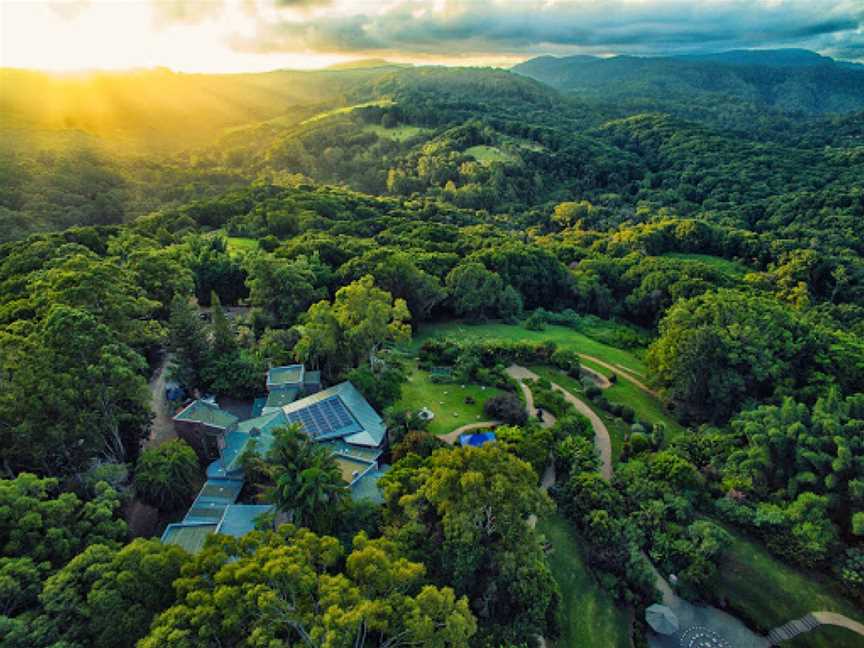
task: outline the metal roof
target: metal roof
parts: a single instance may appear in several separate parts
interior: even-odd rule
[[[200,423],[208,426],[220,429],[228,429],[238,422],[238,418],[229,412],[221,409],[218,405],[204,401],[199,399],[194,401],[174,416],[174,420]]]
[[[385,438],[386,428],[383,421],[358,390],[348,381],[346,381],[296,401],[282,408],[289,421],[301,422],[308,433],[316,440],[323,440],[341,437],[348,443],[361,446],[374,447],[380,446]],[[305,418],[302,412],[320,404],[318,408],[320,415],[326,417],[333,411],[337,419],[332,424],[321,429],[315,423],[316,418],[310,411]],[[342,419],[334,401],[334,397],[347,410],[353,421]],[[312,422],[308,427],[304,418]]]
[[[295,364],[286,366],[274,367],[268,370],[267,377],[267,385],[268,389],[293,385],[298,386],[303,384],[304,374],[305,369],[303,364]]]
[[[235,504],[227,506],[225,511],[215,531],[215,532],[236,537],[241,537],[254,530],[255,530],[257,520],[263,515],[267,514],[274,510],[273,505],[258,505]]]

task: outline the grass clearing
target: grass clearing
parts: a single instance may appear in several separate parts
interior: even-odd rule
[[[388,98],[383,98],[378,100],[366,102],[334,109],[313,116],[300,122],[301,126],[310,124],[337,115],[349,113],[357,109],[376,106],[379,107],[385,107],[393,105],[393,100]]]
[[[484,145],[478,145],[470,147],[464,151],[465,154],[474,157],[474,159],[484,165],[491,164],[495,162],[509,162],[514,160],[513,156],[496,147]]]
[[[558,642],[548,642],[560,648],[630,648],[629,616],[627,610],[617,606],[611,596],[599,585],[586,565],[578,539],[571,524],[564,518],[556,514],[539,521],[538,528],[546,537],[552,548],[549,559],[551,571],[561,591],[561,636]]]
[[[665,258],[671,258],[686,261],[702,263],[709,266],[713,269],[729,276],[739,278],[751,271],[741,263],[720,257],[711,255],[692,253],[686,253],[670,252],[662,255]]]
[[[410,139],[432,132],[432,129],[411,125],[401,125],[391,128],[386,128],[380,125],[368,125],[363,130],[374,133],[379,137],[400,142],[404,142]]]
[[[542,331],[531,331],[521,326],[499,323],[471,324],[460,322],[448,322],[423,326],[410,347],[416,352],[425,340],[437,336],[451,336],[461,340],[472,339],[477,340],[500,339],[514,341],[526,341],[535,343],[552,340],[560,349],[568,349],[594,356],[610,364],[619,365],[636,375],[645,375],[646,367],[639,355],[640,351],[630,351],[607,345],[573,329],[561,326],[548,326]]]
[[[799,570],[776,559],[760,544],[748,538],[740,532],[726,526],[733,538],[728,548],[727,562],[721,570],[716,594],[728,603],[733,613],[751,625],[765,631],[811,612],[820,610],[838,612],[864,623],[864,613],[839,593],[822,575]],[[799,637],[796,642],[789,642],[783,646],[806,646],[810,648],[861,648],[864,644],[864,638],[848,632],[838,632],[824,627]]]
[[[258,240],[253,238],[226,236],[227,246],[229,254],[233,255],[244,252],[254,251],[258,249]]]
[[[436,435],[446,434],[463,425],[486,420],[482,405],[489,397],[502,393],[498,389],[476,385],[467,385],[463,389],[460,383],[449,383],[441,384],[432,382],[428,372],[421,370],[413,363],[403,386],[401,398],[394,407],[414,411],[427,407],[435,414],[429,425],[429,432]],[[474,397],[475,404],[465,404],[465,397]]]

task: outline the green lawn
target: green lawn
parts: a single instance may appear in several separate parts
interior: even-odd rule
[[[509,162],[515,158],[498,148],[485,145],[477,145],[466,149],[464,153],[473,157],[482,164],[490,164],[494,162]]]
[[[454,322],[430,325],[422,328],[412,344],[416,351],[425,339],[437,336],[453,336],[459,339],[500,339],[537,342],[552,340],[561,348],[565,348],[588,354],[614,365],[622,365],[635,374],[644,374],[645,366],[641,359],[632,352],[607,345],[569,328],[549,325],[544,331],[530,331],[520,326],[496,323],[472,325]],[[638,418],[654,423],[661,422],[665,424],[670,440],[685,430],[664,408],[660,401],[619,376],[617,383],[605,390],[604,394],[610,402],[627,405],[633,408]],[[630,425],[593,406],[609,428],[613,446],[613,460],[617,460],[625,434]],[[579,395],[583,393],[582,384],[553,369],[533,367],[535,371]],[[591,361],[582,359],[583,364],[607,376],[612,372]]]
[[[470,324],[459,322],[447,322],[423,326],[411,345],[416,350],[427,338],[439,336],[453,336],[459,339],[473,338],[478,339],[503,339],[517,341],[540,342],[550,340],[555,342],[559,348],[569,349],[594,356],[613,365],[619,365],[635,374],[645,375],[646,371],[644,363],[636,353],[605,344],[573,329],[561,326],[548,326],[542,331],[530,331],[521,326],[498,323]]]
[[[229,254],[235,254],[248,251],[253,251],[258,249],[258,240],[253,238],[238,237],[226,236],[228,250]]]
[[[486,399],[501,392],[494,388],[488,387],[484,388],[478,385],[466,385],[464,389],[459,383],[445,384],[438,384],[430,381],[428,372],[420,370],[413,363],[407,381],[403,384],[402,397],[395,408],[417,411],[427,406],[435,415],[428,428],[431,433],[438,435],[448,433],[465,424],[486,420],[482,406]],[[464,402],[467,396],[474,397],[475,404],[469,405]]]
[[[837,592],[829,582],[820,574],[801,571],[774,558],[762,545],[727,527],[734,537],[728,549],[728,560],[721,570],[720,581],[716,590],[717,595],[727,601],[735,614],[752,626],[765,631],[811,612],[821,610],[838,612],[864,623],[864,613]],[[823,628],[802,636],[797,641],[784,645],[813,648],[862,648],[864,639],[849,633]]]
[[[431,132],[431,129],[412,125],[401,125],[391,128],[386,128],[380,125],[369,125],[364,128],[365,131],[373,132],[380,137],[396,141],[403,142],[414,137]]]
[[[750,271],[743,264],[720,257],[710,255],[691,253],[681,253],[671,252],[662,255],[663,257],[703,263],[724,274],[734,277],[740,277]]]
[[[552,548],[549,558],[550,567],[562,593],[561,612],[561,638],[553,644],[563,648],[630,648],[628,612],[617,606],[610,595],[600,587],[585,564],[577,538],[569,522],[557,514],[541,520],[537,527],[546,537]]]
[[[394,104],[391,99],[384,98],[384,99],[375,100],[335,109],[317,114],[301,122],[301,125],[306,125],[323,120],[336,115],[350,113],[356,109],[375,106],[380,107],[386,107]]]

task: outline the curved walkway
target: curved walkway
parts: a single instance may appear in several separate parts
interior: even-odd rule
[[[551,387],[561,393],[568,402],[575,407],[577,411],[589,419],[595,434],[595,446],[599,452],[601,461],[600,472],[604,479],[608,481],[612,476],[612,466],[611,439],[606,425],[600,418],[588,405],[558,384],[553,382]],[[533,412],[533,399],[530,388],[523,381],[529,379],[539,379],[538,375],[526,368],[518,365],[513,365],[507,369],[507,373],[517,381],[525,394],[528,406]]]
[[[629,381],[642,390],[659,399],[660,395],[654,390],[649,387],[627,370],[619,366],[608,363],[594,356],[580,353],[579,356],[604,367],[612,371],[617,375]]]

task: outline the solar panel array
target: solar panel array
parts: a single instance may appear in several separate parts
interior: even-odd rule
[[[286,416],[291,423],[300,423],[308,435],[313,439],[344,431],[350,427],[357,428],[353,431],[359,431],[359,427],[352,415],[338,396],[334,396],[309,405],[299,410],[287,413]]]

